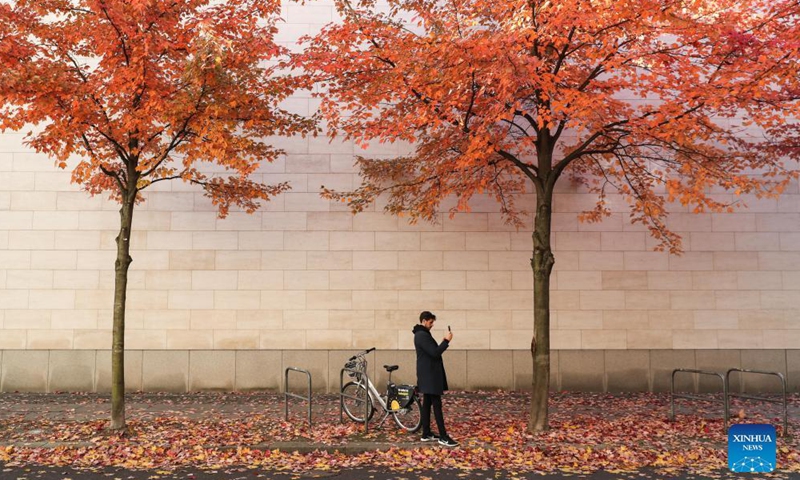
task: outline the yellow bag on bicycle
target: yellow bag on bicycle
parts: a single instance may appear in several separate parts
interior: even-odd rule
[[[390,410],[397,410],[408,407],[411,404],[415,397],[415,391],[416,387],[412,385],[400,385],[390,384],[388,392],[388,402]]]

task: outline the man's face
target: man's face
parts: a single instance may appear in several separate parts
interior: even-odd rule
[[[435,319],[427,319],[422,322],[423,326],[424,326],[428,329],[431,330],[435,322]]]

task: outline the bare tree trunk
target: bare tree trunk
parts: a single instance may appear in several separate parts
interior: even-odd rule
[[[529,432],[538,432],[548,429],[548,400],[550,369],[550,277],[554,262],[551,246],[552,186],[548,184],[543,190],[537,193],[537,208],[533,234],[533,257],[531,261],[534,280],[534,335],[531,345],[533,364],[533,388],[531,398],[531,407],[528,428]]]
[[[125,408],[124,351],[126,298],[129,266],[132,261],[130,254],[130,240],[136,193],[124,196],[120,213],[120,227],[119,234],[116,239],[117,247],[117,257],[115,263],[115,290],[113,316],[112,349],[111,396],[111,415],[110,430],[121,430],[126,429]]]

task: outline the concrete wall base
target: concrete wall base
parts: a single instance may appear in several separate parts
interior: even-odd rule
[[[259,350],[136,350],[126,352],[126,388],[131,391],[213,391],[284,390],[284,369],[290,366],[309,370],[312,375],[312,389],[317,392],[338,392],[340,369],[353,350],[268,351]],[[724,373],[731,368],[774,371],[784,374],[789,392],[800,392],[800,350],[562,350],[551,352],[551,390],[614,392],[670,391],[671,371],[677,368],[693,368]],[[105,392],[110,391],[110,352],[105,350],[0,350],[0,392],[26,391],[31,392],[84,391]],[[502,389],[507,390],[531,390],[532,360],[528,351],[506,350],[451,350],[446,353],[445,361],[450,389],[457,390]],[[406,350],[376,351],[368,357],[370,377],[379,385],[383,385],[388,377],[381,365],[396,364],[402,367],[392,377],[398,383],[415,383],[415,352]],[[782,386],[776,377],[734,373],[731,377],[731,390],[739,392],[779,392]],[[675,379],[678,391],[712,392],[721,390],[720,381],[712,377],[681,374]],[[306,388],[305,377],[290,374],[290,391],[302,391]]]

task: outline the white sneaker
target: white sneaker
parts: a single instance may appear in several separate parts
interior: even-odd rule
[[[449,447],[455,447],[459,445],[459,443],[451,438],[449,437],[438,438],[438,443],[441,445]]]

